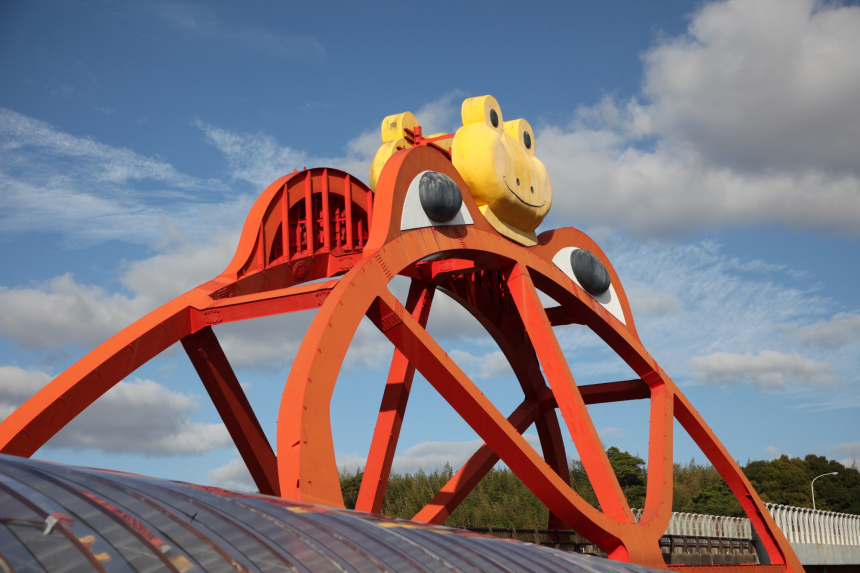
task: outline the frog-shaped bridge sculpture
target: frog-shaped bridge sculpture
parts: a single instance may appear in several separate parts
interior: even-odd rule
[[[395,348],[355,509],[379,514],[416,369],[485,442],[414,520],[441,524],[500,458],[550,510],[550,527],[570,527],[604,549],[610,558],[666,569],[659,545],[672,511],[673,422],[676,418],[711,461],[749,516],[772,565],[782,565],[788,573],[803,573],[799,561],[743,472],[681,391],[642,346],[623,287],[609,259],[589,236],[571,227],[532,233],[552,202],[548,176],[534,156],[535,137],[525,120],[503,123],[499,106],[491,97],[467,99],[463,107],[464,127],[454,135],[423,136],[414,115],[391,116],[383,124],[383,145],[370,172],[375,191],[348,174],[330,167],[296,171],[275,181],[256,200],[246,220],[235,256],[222,274],[153,311],[97,347],[37,393],[0,424],[0,452],[28,457],[119,381],[180,340],[262,494],[343,508],[330,421],[330,401],[344,358],[360,322],[366,315]],[[213,331],[213,325],[311,309],[317,310],[291,368],[280,403],[275,449],[270,445]],[[438,289],[472,313],[498,344],[523,389],[523,402],[507,417],[492,404],[424,328]],[[587,404],[650,399],[647,496],[643,516],[636,522],[588,413]],[[552,327],[577,323],[587,326],[640,376],[634,380],[577,386]],[[571,490],[562,430],[568,430],[601,505],[598,510]],[[397,274],[412,280],[405,305],[392,295],[387,286]],[[540,457],[521,435],[535,424],[544,456]],[[538,290],[558,303],[544,309]],[[503,150],[520,147],[508,158]]]

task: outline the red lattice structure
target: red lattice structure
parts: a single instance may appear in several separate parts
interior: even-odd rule
[[[248,215],[234,259],[221,275],[171,301],[110,338],[55,379],[0,424],[0,452],[28,457],[107,390],[177,341],[181,341],[262,494],[343,508],[330,423],[330,401],[344,358],[362,318],[366,315],[395,348],[355,509],[379,513],[416,369],[485,442],[414,520],[441,524],[500,458],[550,510],[550,527],[570,527],[606,550],[610,558],[666,569],[658,543],[672,515],[673,418],[678,420],[718,470],[751,520],[773,565],[791,573],[802,573],[799,561],[740,468],[680,390],[641,345],[624,290],[608,258],[589,236],[571,227],[543,232],[536,247],[524,248],[502,237],[487,223],[446,153],[432,146],[422,145],[395,153],[381,173],[375,194],[356,178],[335,169],[308,169],[279,178],[261,194]],[[271,447],[212,329],[214,325],[310,309],[317,311],[293,362],[280,405],[275,449]],[[500,347],[523,389],[522,403],[507,416],[497,409],[424,329],[438,290],[468,309]],[[586,408],[587,404],[650,399],[647,498],[642,518],[636,523]],[[640,376],[636,380],[577,386],[552,327],[574,323],[588,326]],[[445,174],[457,184],[473,223],[400,230],[406,192],[417,175],[429,170]],[[619,320],[552,262],[561,249],[584,248],[597,256],[609,272],[625,320]],[[598,498],[600,511],[583,500],[570,488],[563,434],[569,432]],[[405,305],[393,296],[387,286],[397,274],[412,280]],[[521,434],[535,424],[544,457],[531,448]],[[543,308],[538,290],[557,301],[558,306]]]

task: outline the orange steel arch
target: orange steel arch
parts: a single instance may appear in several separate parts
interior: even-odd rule
[[[639,339],[624,290],[608,258],[588,236],[572,227],[543,232],[536,247],[524,248],[503,238],[485,221],[461,177],[442,150],[422,145],[396,153],[384,167],[374,195],[363,183],[334,168],[297,171],[274,182],[257,199],[246,221],[235,256],[224,273],[159,308],[109,339],[51,382],[0,424],[0,451],[28,457],[108,389],[175,342],[181,341],[262,493],[343,508],[331,431],[329,404],[345,354],[362,318],[367,316],[395,347],[356,508],[379,513],[415,371],[419,371],[485,442],[414,520],[441,524],[498,460],[504,461],[550,510],[550,526],[569,526],[606,550],[610,558],[666,569],[658,543],[671,518],[673,417],[679,421],[720,473],[749,516],[772,563],[792,573],[804,571],[794,553],[738,465],[675,384],[648,354]],[[279,411],[276,449],[270,446],[211,327],[217,324],[317,308],[288,376]],[[424,329],[436,290],[443,291],[475,316],[499,345],[525,393],[523,401],[507,418],[485,397]],[[589,415],[587,404],[649,398],[650,418],[646,506],[639,522],[635,521]],[[458,184],[474,224],[399,230],[406,191],[415,177],[428,169],[446,174]],[[588,325],[639,375],[639,379],[578,387],[551,327],[572,323]],[[623,311],[624,323],[608,312],[551,261],[565,247],[587,248],[606,265]],[[569,431],[601,505],[599,510],[586,503],[570,487],[561,427]],[[405,307],[390,292],[387,285],[398,274],[412,279]],[[545,455],[541,459],[521,435],[534,423]],[[538,296],[540,289],[559,304],[545,309]]]

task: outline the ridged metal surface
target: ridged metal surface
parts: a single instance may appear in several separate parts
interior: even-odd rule
[[[433,572],[508,571],[603,573],[644,573],[655,569],[560,551],[517,541],[505,540],[448,528],[424,525],[367,514],[188,484],[0,455],[0,570],[20,572],[88,571],[149,572],[159,571],[256,572],[261,571],[344,572],[409,571]]]

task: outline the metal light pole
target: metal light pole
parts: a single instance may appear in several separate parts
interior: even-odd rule
[[[811,483],[812,501],[813,505],[813,509],[815,510],[815,506],[814,485],[814,481],[820,478],[821,477],[827,476],[838,475],[838,472],[830,472],[832,473],[828,473],[822,474],[814,478],[813,479]]]

